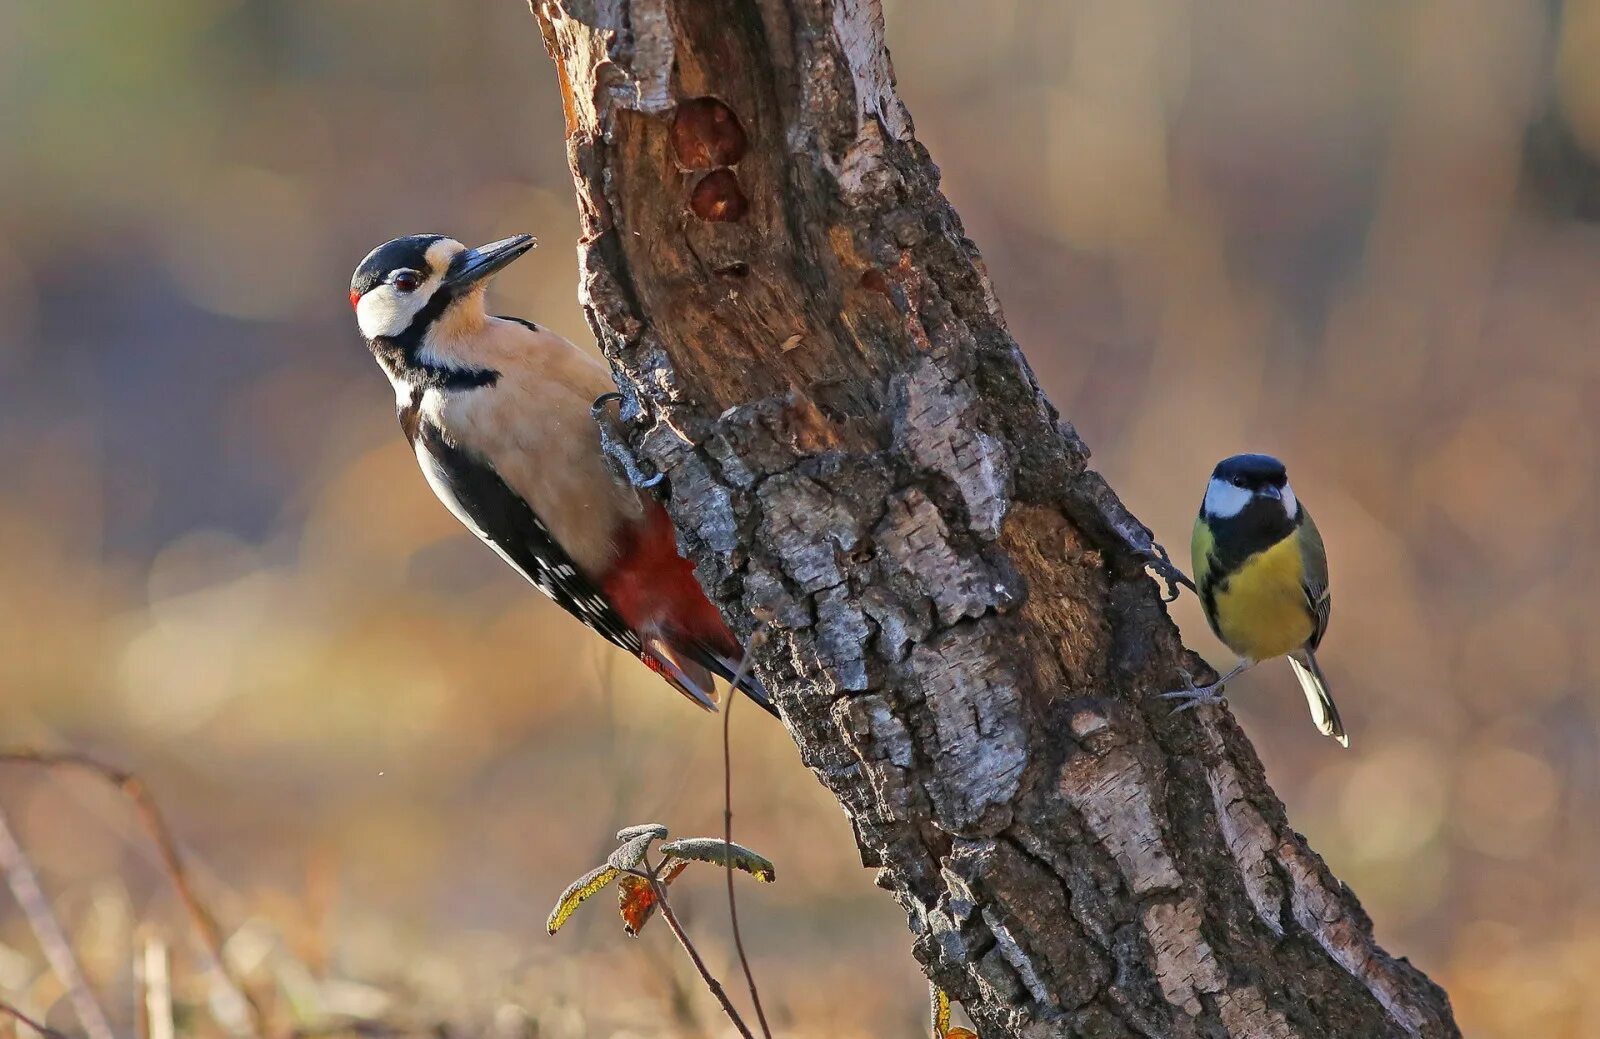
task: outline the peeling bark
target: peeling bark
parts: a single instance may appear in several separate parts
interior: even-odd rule
[[[1205,667],[1183,648],[1143,567],[1151,537],[1087,463],[1088,450],[1043,396],[1005,324],[987,277],[895,92],[877,0],[533,0],[560,76],[582,221],[582,300],[617,377],[635,450],[669,478],[669,508],[709,593],[746,638],[761,619],[771,626],[758,663],[806,762],[839,799],[854,825],[863,859],[907,912],[916,954],[932,979],[964,1004],[986,1036],[1436,1037],[1458,1035],[1445,994],[1412,966],[1377,947],[1362,907],[1290,827],[1249,743],[1224,711],[1175,715],[1150,695]]]

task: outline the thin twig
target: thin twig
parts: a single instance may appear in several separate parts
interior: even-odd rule
[[[65,987],[77,1018],[90,1039],[113,1039],[113,1033],[104,1012],[87,983],[64,931],[43,892],[32,864],[11,829],[4,812],[0,809],[0,867],[51,968]]]
[[[0,1013],[7,1014],[48,1039],[70,1039],[61,1032],[34,1019],[10,1003],[0,998]]]
[[[724,841],[728,851],[725,857],[725,868],[728,906],[734,944],[764,1039],[772,1039],[772,1034],[766,1018],[754,976],[745,951],[737,914],[732,847],[732,785],[730,721],[732,704],[738,699],[740,682],[744,679],[752,659],[752,653],[765,631],[764,623],[753,636],[738,665],[732,678],[728,701],[723,710],[722,727],[722,741],[724,780]]]
[[[115,787],[130,800],[141,825],[157,851],[165,874],[184,908],[217,977],[221,980],[230,1000],[244,1008],[250,1033],[260,1039],[268,1034],[264,1013],[241,982],[232,975],[225,960],[221,930],[214,917],[195,892],[181,853],[158,805],[143,782],[133,773],[107,764],[87,755],[73,752],[45,752],[24,748],[0,751],[0,764],[21,764],[49,768],[76,768],[98,776]]]
[[[677,919],[668,902],[665,886],[651,876],[649,881],[657,899],[657,904],[663,918],[689,956],[703,981],[721,1006],[724,1012],[744,1039],[755,1039],[750,1030],[731,1002],[721,984],[709,971],[697,950]]]

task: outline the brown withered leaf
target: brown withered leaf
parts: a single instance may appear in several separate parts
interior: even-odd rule
[[[625,933],[630,937],[637,937],[656,909],[657,901],[656,895],[649,882],[642,878],[626,874],[620,880],[618,890],[619,911],[624,923]],[[658,879],[664,885],[668,885],[688,867],[688,861],[679,860],[670,864]]]

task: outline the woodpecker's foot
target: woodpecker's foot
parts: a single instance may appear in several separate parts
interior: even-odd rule
[[[1169,553],[1161,544],[1152,540],[1149,548],[1142,553],[1149,567],[1165,585],[1164,603],[1174,602],[1180,596],[1179,585],[1183,586],[1198,594],[1198,589],[1192,580],[1172,562]]]
[[[1219,693],[1226,679],[1204,686],[1196,687],[1187,671],[1183,671],[1183,675],[1187,684],[1186,688],[1158,694],[1161,699],[1179,702],[1172,713],[1177,714],[1203,705],[1220,706],[1226,704],[1226,698]]]
[[[662,472],[647,477],[640,467],[638,460],[625,442],[615,434],[606,407],[611,402],[624,400],[622,394],[613,391],[603,394],[595,400],[591,408],[591,415],[599,429],[601,446],[604,454],[615,464],[620,473],[632,485],[641,489],[650,489],[661,483],[666,477]]]

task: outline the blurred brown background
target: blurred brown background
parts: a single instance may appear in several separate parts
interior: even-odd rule
[[[349,270],[379,240],[434,229],[474,242],[532,230],[543,247],[499,278],[498,304],[588,341],[575,296],[574,219],[554,75],[523,5],[382,0],[26,0],[0,4],[0,458],[0,743],[81,747],[134,768],[156,788],[230,934],[229,953],[291,1024],[348,1014],[564,1039],[724,1030],[662,929],[627,944],[605,908],[549,940],[541,921],[559,887],[598,858],[617,824],[661,818],[681,833],[718,831],[718,728],[526,587],[433,502],[396,432],[388,388],[360,345],[344,298]],[[900,86],[1036,370],[1127,501],[1181,555],[1209,466],[1238,449],[1281,454],[1329,543],[1337,608],[1323,658],[1354,737],[1348,754],[1315,734],[1287,667],[1263,666],[1232,693],[1295,822],[1366,902],[1381,940],[1447,985],[1469,1036],[1590,1036],[1600,1015],[1600,649],[1597,644],[1600,351],[1600,1],[1452,0],[1246,3],[1235,0],[892,0],[885,6]],[[846,824],[777,727],[748,709],[736,714],[738,836],[779,862],[780,883],[746,890],[742,905],[768,1002],[785,1033],[858,1037],[919,1034],[923,994],[899,912],[856,863]],[[153,933],[173,944],[181,1026],[215,1034],[188,930],[122,803],[90,779],[0,772],[0,798],[116,1019],[129,1021],[131,951]],[[0,994],[76,1027],[13,901],[0,895]],[[680,882],[687,923],[729,977],[719,877]],[[1188,597],[1176,610],[1195,647],[1227,664]]]

